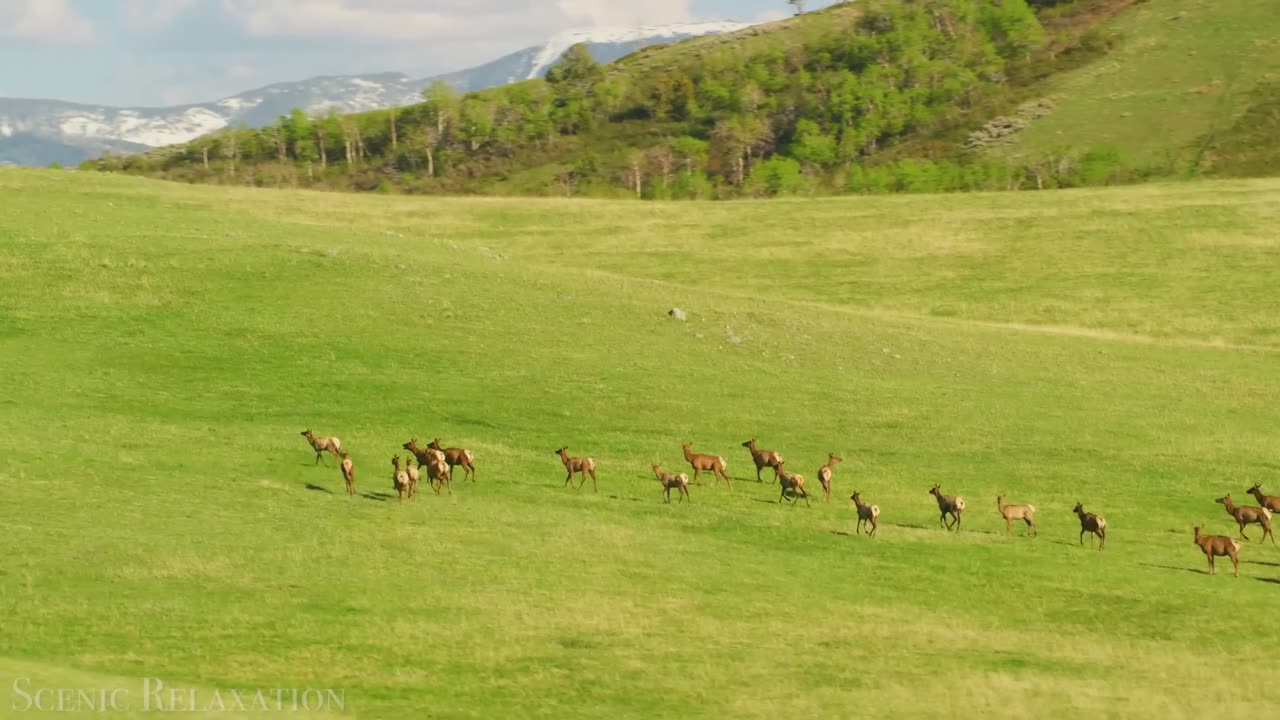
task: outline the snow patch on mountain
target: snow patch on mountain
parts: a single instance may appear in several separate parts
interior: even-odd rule
[[[745,23],[726,21],[687,23],[656,26],[622,27],[599,27],[566,31],[559,34],[540,47],[534,56],[530,67],[524,79],[533,79],[542,76],[569,48],[578,43],[597,44],[623,44],[643,42],[649,45],[664,39],[684,38],[735,32],[750,26]]]

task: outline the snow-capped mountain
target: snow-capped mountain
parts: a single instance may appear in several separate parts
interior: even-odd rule
[[[60,101],[0,98],[0,163],[27,165],[73,164],[106,151],[127,152],[183,142],[228,126],[264,126],[297,107],[314,114],[333,108],[341,112],[357,112],[418,102],[422,89],[438,78],[465,92],[543,76],[573,44],[585,42],[598,62],[609,63],[645,47],[701,36],[738,31],[748,24],[725,21],[625,28],[595,28],[561,33],[541,45],[525,49],[477,67],[433,77],[413,79],[403,73],[318,77],[300,81],[275,84],[211,102],[160,108],[94,106]]]

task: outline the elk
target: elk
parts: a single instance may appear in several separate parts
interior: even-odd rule
[[[678,490],[680,494],[680,501],[683,502],[690,497],[688,489],[689,479],[686,473],[669,473],[661,470],[660,464],[654,464],[652,468],[655,475],[663,487],[664,502],[670,504],[670,493],[673,488]]]
[[[716,478],[716,485],[722,477],[731,490],[731,482],[727,472],[727,464],[721,456],[708,454],[693,453],[691,449],[691,442],[685,442],[682,447],[684,456],[694,470],[693,482],[697,483],[700,471],[712,471]]]
[[[447,488],[450,495],[452,494],[449,467],[443,452],[430,449],[425,450],[426,463],[419,463],[426,467],[429,483],[438,496],[441,490]]]
[[[572,457],[567,454],[567,445],[555,451],[561,459],[568,473],[565,482],[565,487],[568,487],[575,473],[581,473],[581,480],[577,489],[581,490],[589,473],[593,482],[593,492],[598,492],[596,481],[595,462],[593,458],[587,457]]]
[[[1034,533],[1038,537],[1038,529],[1034,518],[1035,506],[1026,504],[1003,504],[1003,496],[997,496],[997,503],[998,511],[1006,521],[1007,536],[1011,536],[1011,525],[1014,520],[1023,520],[1027,527],[1026,533],[1029,537]]]
[[[861,500],[860,491],[855,491],[850,498],[855,503],[859,519],[856,528],[857,532],[860,534],[864,523],[869,523],[871,527],[868,537],[874,537],[878,524],[878,518],[880,511],[877,505],[871,504],[864,504]]]
[[[951,495],[945,495],[940,492],[940,486],[936,483],[929,492],[936,497],[940,512],[940,524],[950,531],[953,527],[959,532],[961,521],[961,514],[965,508],[965,502],[962,497]],[[954,523],[945,522],[948,514],[953,517]]]
[[[782,455],[776,451],[764,449],[757,449],[754,438],[742,443],[742,447],[746,448],[750,451],[753,461],[757,468],[757,481],[762,482],[760,475],[761,470],[765,467],[772,467],[775,471],[775,481],[777,480],[779,467],[784,461]]]
[[[409,489],[409,475],[402,469],[400,457],[397,455],[392,457],[392,464],[394,469],[393,476],[393,487],[397,492],[401,503]]]
[[[355,496],[354,473],[354,468],[348,452],[342,450],[341,455],[341,470],[345,483],[347,492],[349,496]]]
[[[1223,536],[1201,534],[1201,526],[1197,525],[1194,529],[1194,541],[1201,549],[1208,561],[1210,575],[1216,575],[1214,556],[1228,556],[1232,562],[1234,567],[1234,576],[1238,578],[1239,562],[1238,556],[1240,544],[1236,539]]]
[[[829,453],[829,457],[827,462],[821,466],[817,473],[819,481],[824,491],[824,500],[829,502],[831,497],[831,484],[835,465],[843,460],[841,458]]]
[[[450,482],[452,479],[454,466],[461,466],[464,470],[464,481],[469,478],[475,483],[474,453],[470,450],[461,448],[442,448],[438,438],[435,438],[427,447],[444,453],[449,468]]]
[[[802,475],[788,472],[784,469],[785,463],[779,463],[777,467],[778,479],[781,485],[781,492],[779,504],[785,499],[789,490],[792,496],[792,504],[794,505],[801,496],[806,500],[806,505],[810,507],[809,497],[804,487],[805,481]]]
[[[1083,537],[1086,532],[1091,533],[1091,548],[1095,534],[1101,540],[1097,550],[1101,551],[1105,545],[1107,523],[1102,516],[1092,513],[1085,512],[1081,503],[1077,502],[1073,510],[1078,516],[1081,527],[1078,543],[1083,544]]]
[[[325,451],[330,452],[336,457],[340,457],[341,447],[341,442],[339,438],[335,437],[319,437],[314,435],[310,429],[306,429],[300,433],[310,444],[316,453],[316,458],[315,463],[319,464]]]
[[[419,469],[413,465],[413,458],[406,458],[405,463],[405,471],[409,481],[409,498],[416,498],[417,491],[420,479]]]
[[[1280,512],[1280,496],[1274,496],[1264,495],[1260,489],[1260,485],[1255,483],[1252,487],[1245,491],[1254,497],[1261,506],[1274,513]]]
[[[1262,528],[1264,533],[1261,542],[1264,542],[1267,536],[1271,537],[1273,544],[1277,544],[1270,525],[1271,511],[1263,507],[1247,506],[1236,506],[1233,502],[1229,493],[1222,497],[1215,499],[1216,503],[1223,504],[1226,510],[1237,521],[1241,538],[1248,539],[1244,532],[1246,526],[1250,524],[1259,524]]]

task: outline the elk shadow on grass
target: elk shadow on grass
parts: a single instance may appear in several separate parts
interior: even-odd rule
[[[1267,583],[1273,584],[1280,585],[1280,579],[1274,578],[1269,578],[1257,577],[1256,580]]]
[[[1241,560],[1242,564],[1251,564],[1267,566],[1274,567],[1280,567],[1280,563],[1269,562],[1265,561],[1247,560]]]
[[[393,496],[385,492],[366,492],[360,492],[360,497],[367,500],[381,502],[385,502]]]
[[[1209,575],[1208,569],[1197,569],[1186,567],[1181,567],[1144,563],[1138,563],[1138,565],[1152,568],[1170,570],[1188,572],[1200,575]],[[1230,573],[1230,564],[1228,561],[1228,573]]]
[[[335,492],[325,487],[316,485],[312,483],[308,483],[306,487],[307,490],[326,493],[331,495]]]

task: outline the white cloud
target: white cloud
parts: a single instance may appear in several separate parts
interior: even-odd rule
[[[222,7],[225,13],[251,36],[267,37],[278,36],[326,36],[350,39],[375,40],[406,40],[430,38],[458,28],[455,19],[444,13],[421,10],[421,3],[404,0],[383,0],[371,2],[352,3],[347,0],[222,0]]]
[[[128,28],[136,32],[153,33],[168,29],[178,17],[195,4],[196,0],[125,0],[121,12],[123,21]]]
[[[53,44],[84,44],[94,40],[94,29],[91,23],[68,6],[66,0],[0,0],[0,38],[7,38]]]
[[[569,21],[577,25],[592,26],[622,26],[686,22],[692,19],[687,0],[649,0],[642,2],[627,2],[623,0],[558,0],[557,4],[560,11]]]

